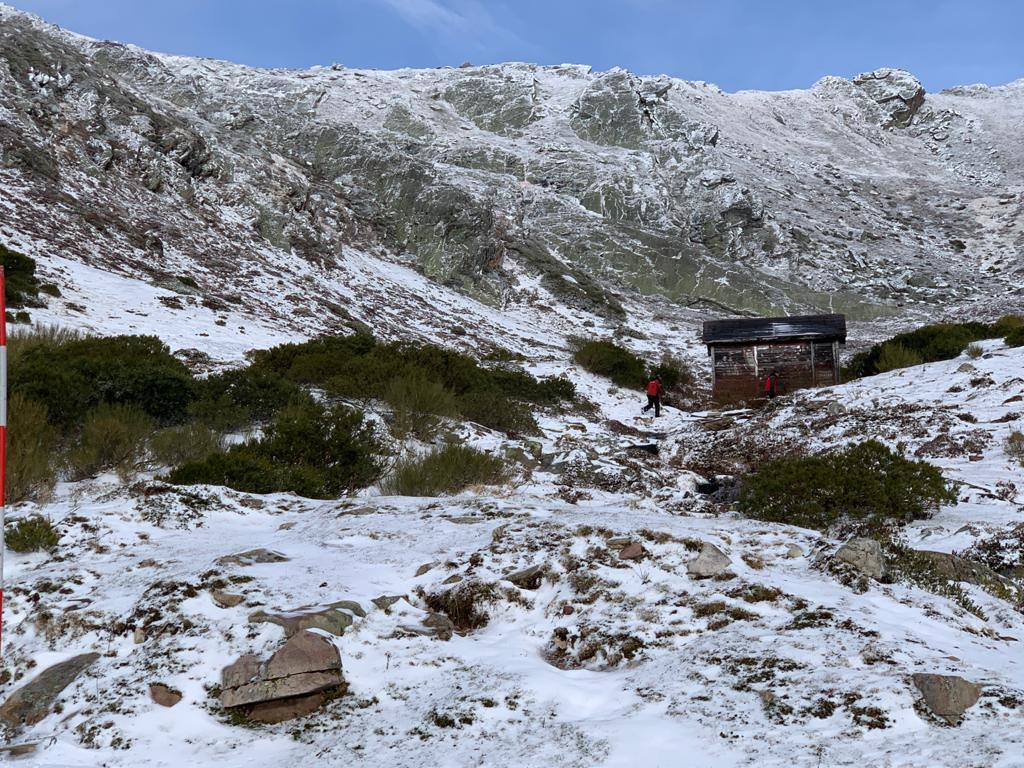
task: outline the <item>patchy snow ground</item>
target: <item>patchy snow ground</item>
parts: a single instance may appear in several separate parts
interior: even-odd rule
[[[8,555],[10,585],[4,649],[21,679],[4,687],[4,695],[39,669],[77,653],[98,650],[102,658],[62,696],[60,711],[17,737],[41,745],[22,765],[104,766],[264,765],[312,762],[397,766],[633,766],[1022,766],[1024,745],[1019,726],[1024,695],[1024,616],[978,588],[968,587],[985,620],[915,586],[874,584],[858,595],[820,565],[838,543],[808,531],[715,514],[696,496],[691,476],[670,463],[708,436],[708,415],[669,410],[661,420],[637,417],[638,400],[575,370],[582,389],[604,413],[544,420],[543,462],[525,471],[515,489],[443,499],[393,498],[368,493],[332,503],[282,496],[256,497],[215,488],[154,492],[152,482],[125,488],[113,476],[60,488],[56,500],[39,511],[27,505],[13,513],[42,512],[58,522],[64,538],[56,555]],[[931,459],[964,485],[960,503],[909,529],[914,545],[950,552],[1023,521],[1022,496],[999,492],[999,483],[1024,481],[1001,447],[1024,397],[1024,351],[992,342],[979,360],[961,358],[799,395],[766,412],[733,414],[736,431],[766,428],[822,447],[873,435]],[[356,599],[368,612],[337,639],[350,692],[307,719],[271,726],[230,725],[210,693],[223,667],[245,651],[264,655],[281,643],[281,628],[246,621],[257,607],[282,609]],[[418,588],[430,592],[454,577],[499,585],[485,626],[447,641],[403,633],[427,614]],[[941,727],[919,713],[909,677],[914,672],[959,674],[986,687],[960,728]],[[702,541],[726,551],[732,564],[727,577],[696,581],[685,567]],[[258,547],[279,551],[288,561],[245,566],[216,564],[217,558]],[[510,571],[545,563],[548,575],[537,590],[518,589],[503,579]],[[180,690],[185,698],[171,710],[150,702],[147,686],[157,681]],[[578,458],[626,482],[567,480]],[[640,541],[649,557],[635,563],[618,559],[615,537]],[[252,336],[209,342],[211,352],[235,360]],[[628,451],[656,426],[663,450],[660,457]],[[217,608],[209,592],[217,584],[246,598],[237,608]],[[557,351],[537,366],[545,373],[570,369]],[[370,602],[382,594],[408,596],[384,612]],[[639,436],[613,435],[608,418],[640,429]],[[497,450],[508,440],[478,434],[478,443]],[[175,328],[149,326],[174,342]]]

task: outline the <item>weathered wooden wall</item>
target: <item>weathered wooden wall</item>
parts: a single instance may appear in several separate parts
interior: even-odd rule
[[[778,393],[783,394],[802,388],[828,386],[838,382],[838,364],[835,344],[830,342],[792,341],[743,345],[714,345],[711,350],[714,376],[713,396],[722,401],[747,400],[764,396],[764,378],[774,371],[778,376]]]

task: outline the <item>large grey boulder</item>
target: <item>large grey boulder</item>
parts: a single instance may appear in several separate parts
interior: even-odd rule
[[[1014,592],[1018,589],[1012,581],[1002,576],[984,564],[956,555],[943,552],[923,550],[916,550],[914,554],[919,561],[927,565],[934,574],[942,578],[952,581],[964,582],[990,589],[995,588],[1003,588]]]
[[[263,548],[258,548],[251,550],[221,557],[214,562],[219,565],[235,565],[246,566],[256,564],[263,564],[285,562],[290,559],[281,553]]]
[[[881,545],[876,540],[865,538],[852,538],[836,551],[835,559],[849,565],[859,572],[875,580],[882,580],[888,575],[889,569]]]
[[[981,686],[970,682],[959,676],[924,673],[915,673],[912,677],[915,687],[921,692],[924,704],[936,716],[953,726],[959,725],[966,710],[977,702],[982,690]]]
[[[322,635],[304,630],[293,636],[264,663],[252,654],[245,654],[222,671],[220,701],[224,708],[246,707],[249,719],[265,722],[279,722],[311,712],[326,700],[325,693],[345,686],[340,655],[335,645]]]
[[[15,691],[0,708],[0,720],[13,728],[25,725],[34,725],[46,717],[60,693],[69,685],[87,668],[99,658],[99,653],[88,653],[78,655],[50,667],[42,672],[25,685]]]
[[[704,543],[697,557],[687,563],[687,573],[697,578],[708,578],[713,577],[725,571],[731,563],[729,557],[714,545],[709,543]]]

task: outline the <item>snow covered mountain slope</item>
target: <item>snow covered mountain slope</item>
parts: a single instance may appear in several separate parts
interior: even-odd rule
[[[629,315],[647,314],[650,303],[758,313],[833,309],[861,319],[964,310],[990,312],[1021,302],[1023,155],[1016,128],[1024,117],[1024,83],[926,94],[911,74],[884,69],[849,81],[827,77],[805,92],[727,94],[710,85],[574,66],[540,67],[524,64],[397,72],[350,70],[338,65],[306,71],[258,70],[222,62],[168,56],[70,34],[0,5],[0,241],[34,255],[48,270],[62,258],[182,292],[181,276],[196,282],[205,312],[241,312],[302,334],[365,321],[385,334],[448,330],[454,317],[393,295],[393,265],[422,273],[435,296],[459,293],[479,303],[477,320],[489,326],[485,304],[504,316],[525,308],[570,309],[574,317],[613,327]]]
[[[97,648],[102,656],[61,696],[63,709],[20,733],[18,744],[37,744],[25,765],[265,765],[309,761],[377,766],[676,765],[683,757],[700,766],[1020,766],[1024,743],[1017,725],[1024,700],[1024,619],[1009,600],[964,583],[969,604],[904,583],[852,583],[831,565],[838,542],[809,531],[710,512],[678,465],[709,441],[763,437],[809,439],[819,448],[869,434],[935,460],[962,486],[958,503],[907,529],[911,545],[940,552],[961,551],[995,536],[1008,537],[1007,552],[1021,554],[1021,469],[1003,451],[1003,438],[1021,418],[1013,409],[1024,400],[1024,351],[992,342],[980,360],[955,360],[786,399],[774,411],[702,414],[667,411],[660,456],[630,451],[637,438],[619,435],[608,422],[584,416],[545,421],[540,463],[504,494],[421,499],[368,495],[329,503],[281,495],[259,497],[218,489],[173,490],[147,480],[128,488],[111,476],[64,487],[43,511],[61,524],[63,556],[15,555],[8,563],[12,578],[5,651],[19,675]],[[282,642],[281,627],[253,621],[253,614],[329,604],[354,600],[361,609],[338,639],[349,693],[297,722],[244,728],[232,723],[214,703],[221,669],[242,653],[267,654]],[[425,595],[452,583],[497,586],[482,599],[483,625],[447,640],[415,634],[426,617]],[[942,727],[923,710],[910,676],[917,673],[959,675],[982,688],[959,728]],[[729,566],[714,578],[697,578],[688,566],[705,542],[725,552]],[[585,382],[605,413],[630,421],[628,400]],[[149,698],[154,683],[182,693],[170,711]],[[273,550],[288,560],[256,563],[230,556],[258,548]],[[493,435],[467,433],[469,442],[496,450],[509,443]],[[639,561],[620,557],[626,540],[644,547]],[[514,572],[541,565],[543,576],[530,583]],[[572,463],[599,468],[600,479],[573,472]]]

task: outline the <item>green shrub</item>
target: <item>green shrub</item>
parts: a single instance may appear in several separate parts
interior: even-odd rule
[[[591,373],[607,378],[622,387],[636,388],[644,386],[647,368],[643,361],[630,351],[608,340],[581,341],[573,353],[575,362]]]
[[[226,452],[213,454],[201,461],[187,463],[173,470],[168,477],[170,482],[183,485],[202,484],[225,485],[240,491],[256,493],[291,492],[313,498],[335,498],[346,492],[369,485],[379,477],[384,450],[375,437],[372,426],[364,422],[362,412],[340,408],[330,409],[310,399],[292,404],[282,410],[260,439],[232,447]]]
[[[1019,347],[1024,346],[1024,327],[1019,327],[1008,331],[1004,338],[1004,341],[1007,346],[1014,347]]]
[[[145,442],[153,430],[153,422],[145,412],[133,405],[102,403],[86,417],[77,441],[68,454],[68,464],[73,479],[82,479],[110,469],[116,469],[123,475],[128,475],[142,457]]]
[[[57,437],[55,429],[48,423],[46,408],[16,393],[10,399],[8,406],[9,422],[7,456],[6,492],[9,503],[31,500],[40,501],[48,497],[56,482],[56,469],[54,465],[54,454]]]
[[[1002,338],[1024,325],[1024,316],[1008,315],[991,324],[978,322],[956,323],[942,323],[923,326],[914,330],[896,335],[890,339],[852,357],[843,370],[843,379],[851,379],[918,364],[952,359],[960,355],[971,343],[985,339]]]
[[[650,370],[649,378],[660,376],[665,390],[671,392],[692,385],[694,378],[688,364],[683,360],[666,352],[659,363]]]
[[[369,335],[356,334],[344,337],[324,337],[300,344],[289,344],[253,353],[252,358],[254,369],[277,373],[294,382],[319,386],[332,395],[366,401],[385,398],[396,382],[404,379],[422,381],[439,386],[455,396],[459,416],[492,428],[517,431],[536,429],[532,416],[522,404],[554,405],[575,396],[575,389],[568,380],[559,378],[539,381],[524,371],[483,367],[470,356],[434,345],[408,342],[379,343]]]
[[[50,551],[56,547],[60,538],[59,534],[49,520],[39,515],[33,515],[18,520],[5,531],[5,545],[13,551],[21,553],[40,551]]]
[[[195,383],[196,398],[189,407],[189,414],[218,431],[225,431],[269,420],[284,406],[300,397],[301,392],[299,387],[276,372],[248,367],[214,374]]]
[[[45,306],[38,296],[40,286],[35,274],[36,268],[36,263],[34,259],[10,249],[0,244],[0,264],[4,269],[7,306],[12,308]]]
[[[1000,318],[991,326],[992,330],[991,338],[1002,338],[1013,331],[1024,328],[1024,315],[1009,314]]]
[[[1004,442],[1004,449],[1007,455],[1012,459],[1023,465],[1024,465],[1024,433],[1019,430],[1015,430],[1007,436]]]
[[[189,423],[189,424],[165,428],[152,435],[149,442],[149,450],[154,461],[160,466],[175,467],[189,462],[200,461],[223,449],[223,441],[219,433],[202,423]]]
[[[438,382],[429,380],[420,375],[401,377],[391,382],[385,390],[384,399],[391,407],[393,411],[392,428],[396,436],[402,439],[410,435],[426,440],[435,436],[442,419],[454,416],[458,413],[458,405],[454,394]]]
[[[12,332],[8,339],[8,365],[11,370],[17,369],[26,353],[38,347],[58,347],[69,342],[82,339],[83,335],[79,331],[54,325],[52,326],[37,324],[28,329]]]
[[[970,343],[965,350],[966,355],[971,359],[976,359],[981,358],[984,353],[984,348],[980,345],[976,343]]]
[[[173,357],[168,349],[158,338],[150,336],[116,336],[112,337],[90,337],[54,343],[37,343],[20,352],[17,365],[11,365],[10,382],[12,392],[19,393],[44,405],[53,424],[65,427],[80,423],[86,414],[101,403],[135,405],[160,423],[179,423],[185,420],[187,408],[195,394],[192,376],[182,362]]]
[[[492,485],[506,482],[509,476],[501,459],[470,447],[458,445],[447,445],[424,456],[408,458],[397,463],[391,474],[382,484],[382,492],[391,495],[418,496],[437,496],[456,493],[472,485]]]
[[[874,367],[877,373],[882,373],[922,364],[924,362],[922,357],[919,353],[896,342],[889,342],[881,346],[880,353]]]
[[[940,471],[926,462],[910,460],[873,440],[837,451],[813,456],[779,458],[763,464],[756,473],[745,480],[738,502],[738,509],[745,515],[758,519],[821,530],[840,524],[848,525],[864,533],[879,532],[887,526],[930,517],[941,502],[955,502],[955,494],[948,488]]]

